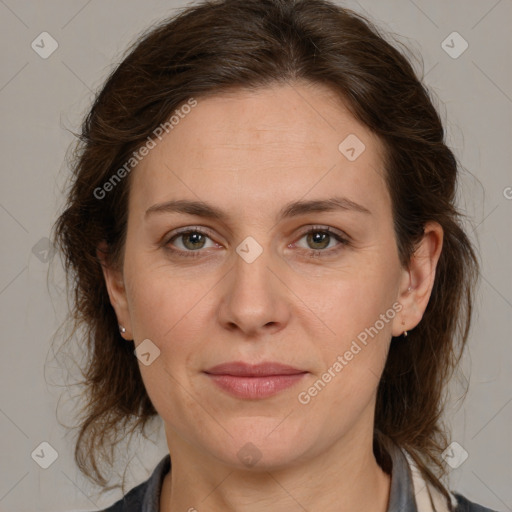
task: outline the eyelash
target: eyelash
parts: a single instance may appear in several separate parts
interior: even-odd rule
[[[327,233],[336,239],[340,244],[336,248],[327,250],[301,249],[298,250],[309,252],[311,257],[322,257],[331,256],[338,253],[344,246],[349,246],[350,244],[348,237],[345,237],[336,232],[332,231],[330,227],[314,226],[308,230],[301,233],[297,241],[311,233]],[[187,234],[196,233],[204,235],[211,239],[210,232],[201,228],[192,228],[188,227],[176,233],[163,244],[168,251],[181,257],[189,257],[194,258],[201,257],[201,250],[199,249],[195,251],[185,251],[171,248],[169,244],[176,239],[183,235]]]

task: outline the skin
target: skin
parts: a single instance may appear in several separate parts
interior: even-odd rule
[[[105,281],[120,324],[126,328],[125,338],[138,344],[149,338],[161,353],[148,367],[138,362],[146,389],[164,424],[173,470],[165,477],[159,511],[197,510],[224,511],[387,511],[391,477],[380,468],[371,449],[376,393],[392,337],[414,328],[422,318],[430,296],[442,243],[442,228],[433,222],[426,225],[424,238],[407,269],[400,266],[393,227],[391,202],[383,177],[381,141],[353,117],[331,90],[317,84],[297,83],[263,88],[256,91],[236,91],[202,99],[132,171],[126,244],[122,269],[104,267]],[[264,400],[245,400],[233,397],[214,385],[202,371],[228,361],[276,361],[308,371],[300,383]],[[298,402],[298,394],[312,386],[364,330],[372,325],[398,301],[402,308],[307,405]],[[324,199],[341,195],[366,207],[372,214],[346,210],[308,213],[277,222],[275,218],[283,204],[301,199]],[[175,199],[203,200],[226,211],[226,222],[182,213],[145,213],[152,205]],[[348,134],[356,134],[367,149],[352,163],[337,148]],[[250,264],[235,250],[247,236],[252,236],[264,251]],[[350,243],[342,246],[333,235],[322,244],[307,236],[307,230],[327,228],[349,237]],[[262,458],[250,468],[236,454],[250,441]],[[180,236],[166,244],[178,227],[210,229],[205,239]],[[167,248],[201,253],[197,259],[172,255]],[[323,255],[310,256],[315,249]]]

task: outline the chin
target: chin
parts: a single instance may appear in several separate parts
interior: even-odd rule
[[[224,425],[227,431],[231,433],[232,437],[227,434],[224,436],[224,441],[211,448],[212,454],[226,464],[237,468],[255,471],[262,470],[277,470],[297,463],[314,445],[314,440],[305,438],[304,426],[295,424],[290,418],[283,420],[284,416],[279,418],[273,417],[254,417],[240,418]]]

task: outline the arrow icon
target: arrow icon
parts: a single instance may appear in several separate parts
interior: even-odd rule
[[[241,241],[239,245],[237,246],[236,251],[240,256],[242,258],[249,264],[256,260],[261,254],[263,251],[263,249],[253,237],[249,236]]]
[[[55,252],[55,248],[52,246],[51,242],[47,237],[43,237],[34,245],[32,249],[32,253],[43,263],[48,263],[52,258]]]
[[[239,450],[237,454],[240,461],[249,467],[253,466],[261,459],[262,455],[259,449],[252,443],[248,442]]]
[[[58,43],[49,33],[44,31],[39,34],[31,43],[31,48],[43,59],[47,59],[56,51],[58,47]]]
[[[469,45],[468,42],[457,32],[455,31],[451,33],[442,41],[441,46],[444,51],[453,59],[457,59],[466,51]]]
[[[348,160],[352,162],[356,160],[365,150],[365,146],[363,142],[354,134],[350,134],[339,144],[338,149]]]
[[[49,442],[44,441],[39,444],[31,453],[31,457],[42,469],[46,469],[53,464],[58,457],[58,453]]]
[[[136,356],[145,366],[149,366],[154,360],[160,356],[160,350],[150,339],[145,339],[142,343],[138,345],[134,352]]]
[[[452,442],[442,453],[442,457],[452,469],[455,469],[462,465],[468,457],[468,453],[461,445],[456,442]]]

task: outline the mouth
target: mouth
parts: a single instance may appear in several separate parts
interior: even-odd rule
[[[309,372],[287,365],[275,362],[262,363],[257,365],[253,365],[242,362],[232,362],[218,365],[211,368],[204,372],[219,388],[233,396],[241,399],[252,400],[264,399],[275,395],[282,391],[295,385]]]

